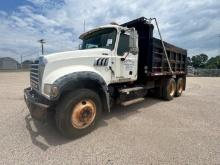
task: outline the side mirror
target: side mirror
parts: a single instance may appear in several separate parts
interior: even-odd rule
[[[133,55],[137,55],[138,53],[138,36],[137,32],[133,27],[130,32],[129,43],[129,52],[133,54]]]

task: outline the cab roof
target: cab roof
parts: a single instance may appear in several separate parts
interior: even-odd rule
[[[94,32],[98,31],[102,29],[111,28],[115,28],[116,30],[119,29],[119,30],[124,29],[128,29],[125,27],[123,27],[119,25],[115,25],[109,24],[110,25],[106,25],[98,27],[97,27],[84,33],[79,36],[79,39],[82,39],[89,34],[93,33]]]

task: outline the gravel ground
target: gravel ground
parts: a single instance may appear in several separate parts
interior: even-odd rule
[[[96,130],[85,136],[75,140],[68,140],[61,136],[57,131],[53,119],[46,124],[39,123],[32,120],[23,99],[23,89],[29,85],[29,74],[24,72],[17,73],[0,73],[0,164],[136,164],[220,164],[220,78],[187,78],[187,89],[181,97],[177,98],[170,102],[160,100],[152,98],[147,98],[129,106],[119,106],[113,109],[112,113],[105,113]]]

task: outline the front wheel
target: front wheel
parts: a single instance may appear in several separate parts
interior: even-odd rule
[[[102,106],[101,101],[99,95],[93,91],[88,89],[81,89],[70,93],[65,96],[62,97],[64,97],[58,105],[56,109],[56,124],[59,131],[65,136],[69,138],[75,138],[81,136],[90,132],[94,129],[96,123],[100,117],[101,116]]]

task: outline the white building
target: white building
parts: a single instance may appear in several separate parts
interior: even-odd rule
[[[0,58],[0,69],[4,70],[8,70],[12,69],[13,70],[14,69],[18,69],[19,65],[19,63],[15,60],[13,58],[7,57],[2,57],[4,58]]]

